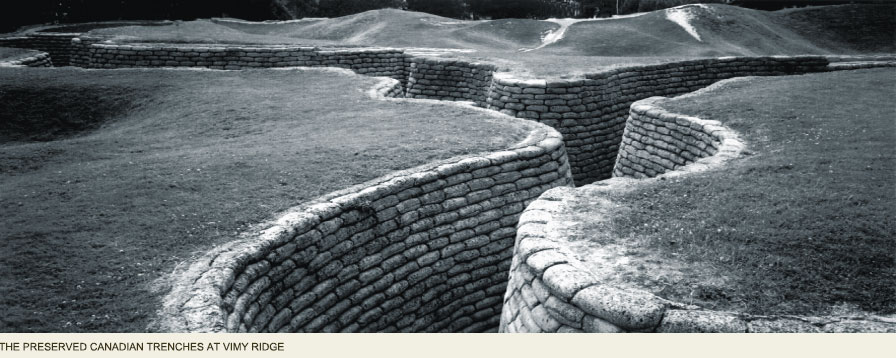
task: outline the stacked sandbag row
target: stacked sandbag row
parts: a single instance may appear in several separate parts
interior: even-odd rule
[[[386,76],[405,81],[407,56],[401,50],[381,49],[352,49],[322,50],[316,47],[294,46],[236,46],[200,45],[194,44],[181,46],[170,44],[122,44],[88,43],[83,46],[76,61],[77,65],[89,68],[183,67],[199,67],[222,70],[237,70],[253,68],[270,68],[303,66],[314,67],[334,67],[350,69],[362,74],[374,76]]]
[[[651,331],[658,325],[668,304],[662,300],[649,294],[621,289],[603,283],[586,269],[566,248],[560,240],[552,238],[563,234],[548,229],[548,225],[556,225],[555,213],[570,211],[562,205],[563,195],[574,195],[569,191],[553,190],[546,193],[526,209],[520,219],[508,286],[505,296],[499,332],[512,333],[571,333],[575,332],[612,333],[630,331]]]
[[[390,77],[406,83],[410,56],[399,49],[340,49],[338,50],[316,50],[316,54],[309,63],[302,66],[321,67],[334,67],[350,69],[357,73],[369,76],[377,76]]]
[[[625,118],[621,116],[607,115],[621,108],[620,104],[603,103],[595,101],[602,89],[592,80],[564,80],[552,81],[515,79],[496,75],[486,103],[487,108],[498,110],[505,114],[537,121],[553,127],[562,133],[566,143],[575,182],[578,185],[605,178],[612,167],[618,149]]]
[[[0,38],[0,47],[7,47],[33,49],[48,53],[52,61],[55,66],[66,66],[70,65],[70,59],[77,47],[73,44],[72,40],[78,36],[78,33],[47,33],[35,32],[25,36],[9,37]]]
[[[314,47],[267,47],[196,45],[181,46],[164,44],[114,44],[96,43],[85,46],[84,62],[79,62],[80,66],[90,68],[123,68],[146,67],[203,67],[224,70],[235,70],[247,68],[302,66],[313,59]]]
[[[404,98],[405,94],[405,90],[404,87],[400,81],[395,81],[395,82],[388,84],[384,87],[380,89],[380,95],[384,97],[391,98]]]
[[[496,69],[494,65],[446,59],[414,57],[410,59],[406,94],[408,98],[450,100],[448,101],[472,101],[480,105],[485,102],[487,92],[492,80],[492,75]]]
[[[649,178],[681,168],[700,159],[715,155],[718,151],[728,131],[718,123],[707,121],[692,117],[671,113],[650,105],[649,99],[644,102],[636,102],[631,108],[613,175],[619,177]]]
[[[34,51],[29,51],[29,54],[25,56],[19,56],[14,58],[0,59],[0,67],[52,67],[53,65],[49,54],[44,52]]]

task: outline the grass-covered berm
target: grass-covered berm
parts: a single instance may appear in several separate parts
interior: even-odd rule
[[[594,261],[597,252],[619,246],[618,255],[611,258],[623,271],[611,274],[626,285],[637,285],[664,298],[718,310],[731,310],[762,315],[771,314],[830,315],[866,312],[886,315],[896,313],[896,151],[896,106],[892,101],[896,94],[894,69],[874,69],[779,77],[751,77],[725,82],[687,96],[653,103],[670,112],[717,121],[736,132],[747,146],[744,155],[711,170],[656,180],[647,180],[629,190],[602,191],[602,196],[614,204],[601,210],[600,220],[594,220],[594,197],[579,198],[584,234],[571,244],[594,248],[577,250],[578,255],[593,262],[595,271],[607,272],[610,263]]]
[[[154,281],[173,271],[178,262],[189,262],[192,254],[232,240],[244,230],[286,209],[325,194],[399,170],[463,154],[503,149],[524,139],[529,130],[517,120],[494,118],[480,111],[448,104],[374,100],[364,93],[381,79],[321,70],[268,70],[229,72],[200,70],[86,70],[70,69],[0,69],[0,220],[0,332],[144,331],[164,292],[153,291]]]

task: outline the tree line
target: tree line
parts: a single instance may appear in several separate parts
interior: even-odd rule
[[[3,1],[0,5],[0,32],[11,31],[23,25],[47,23],[72,23],[115,20],[188,20],[213,17],[232,17],[251,20],[286,19],[310,17],[338,17],[381,8],[398,8],[461,19],[481,19],[524,18],[541,19],[555,17],[604,17],[656,10],[691,3],[725,3],[770,9],[769,4],[774,3],[777,8],[789,5],[824,4],[866,2],[884,2],[888,0],[777,0],[773,2],[761,0],[28,0],[24,1]]]

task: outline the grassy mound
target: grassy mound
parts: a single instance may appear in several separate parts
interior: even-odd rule
[[[489,61],[537,76],[561,76],[573,73],[588,73],[603,67],[705,57],[821,54],[844,54],[891,53],[896,51],[896,5],[851,5],[818,7],[769,12],[718,4],[684,6],[677,9],[656,11],[633,17],[578,22],[570,26],[561,40],[536,50],[525,52],[519,50],[538,48],[546,34],[561,29],[555,22],[515,19],[484,21],[461,21],[423,13],[386,9],[329,19],[314,19],[276,23],[251,23],[200,20],[159,27],[135,26],[95,30],[90,33],[115,36],[119,41],[333,45],[454,48],[477,50],[476,54],[456,56]],[[669,18],[670,11],[679,12],[694,33]]]
[[[523,48],[533,48],[541,45],[543,36],[547,33],[558,29],[559,25],[549,22],[524,19],[504,19],[500,20],[478,22],[473,25],[454,31],[453,35],[470,44],[472,48],[495,49],[505,49],[513,51]]]
[[[559,26],[552,23],[530,20],[462,21],[423,13],[384,9],[330,19],[315,19],[275,23],[250,23],[222,20],[201,20],[177,23],[173,26],[157,27],[132,26],[92,31],[91,34],[112,36],[121,41],[160,42],[235,43],[337,45],[490,49],[516,50],[520,48],[537,46],[541,41],[542,34]]]
[[[368,11],[357,14],[308,23],[301,22],[289,27],[288,31],[278,32],[290,37],[301,38],[333,40],[350,44],[379,44],[402,43],[406,42],[419,43],[417,36],[424,35],[433,35],[443,32],[444,27],[440,24],[457,21],[452,19],[422,13],[401,11],[390,9]]]
[[[581,22],[571,26],[566,37],[556,44],[545,47],[546,52],[576,55],[607,56],[679,56],[705,57],[738,55],[743,56],[759,55],[840,54],[892,52],[896,43],[894,36],[895,18],[893,5],[859,5],[816,7],[774,12],[760,11],[719,4],[708,4],[701,6],[686,6],[678,9],[692,17],[689,22],[700,39],[691,34],[683,27],[667,18],[668,10],[657,11],[634,17],[599,21]]]
[[[405,47],[420,47],[494,49],[516,50],[521,47],[536,45],[541,42],[541,36],[544,32],[557,27],[557,25],[540,21],[528,20],[464,21],[424,13],[384,9],[336,18],[274,24],[256,25],[224,22],[220,24],[252,34],[300,39],[327,40],[342,44]]]
[[[237,234],[285,209],[314,198],[398,170],[462,154],[504,148],[523,139],[528,132],[520,121],[489,118],[479,111],[448,105],[373,100],[362,93],[378,81],[371,78],[320,71],[270,70],[229,72],[177,70],[84,70],[66,69],[0,69],[0,89],[31,87],[33,91],[49,88],[95,92],[105,85],[104,97],[117,90],[129,106],[92,131],[47,142],[8,142],[0,144],[0,294],[0,332],[144,331],[164,292],[155,291],[153,283],[196,252],[233,239]]]
[[[757,314],[832,314],[855,309],[885,314],[896,313],[896,192],[896,130],[893,119],[896,114],[894,78],[896,69],[879,69],[772,78],[753,78],[726,84],[724,90],[715,90],[659,104],[672,112],[718,120],[741,134],[751,155],[728,163],[723,168],[680,178],[648,182],[629,192],[613,195],[612,200],[620,204],[607,227],[599,223],[589,223],[591,232],[608,230],[626,243],[628,257],[646,267],[683,267],[677,276],[656,273],[660,270],[633,272],[629,280],[643,281],[662,297],[721,310],[740,310]]]
[[[567,55],[632,57],[655,55],[684,56],[695,56],[706,55],[706,51],[697,40],[693,38],[678,25],[664,19],[664,15],[661,11],[648,13],[637,17],[582,22],[571,25],[563,39],[540,50],[542,52]]]

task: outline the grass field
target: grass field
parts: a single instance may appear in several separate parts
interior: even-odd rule
[[[269,70],[231,72],[175,70],[0,69],[0,133],[7,134],[0,141],[0,288],[0,332],[144,331],[164,292],[151,291],[151,284],[196,252],[232,240],[241,231],[288,208],[322,195],[398,170],[462,154],[504,148],[523,139],[528,130],[518,120],[490,119],[480,111],[448,105],[373,100],[361,93],[376,83],[377,79],[322,71]],[[34,120],[53,129],[44,134]]]
[[[635,189],[610,196],[617,205],[606,221],[585,223],[587,230],[603,246],[624,243],[632,269],[626,280],[638,282],[665,298],[721,310],[740,310],[757,314],[830,314],[855,309],[883,314],[896,314],[896,146],[896,105],[890,100],[896,96],[896,69],[880,69],[770,78],[752,78],[725,84],[724,88],[658,104],[669,111],[720,121],[740,134],[750,154],[716,170],[670,179],[643,183]],[[680,271],[673,274],[664,271],[670,268]]]

